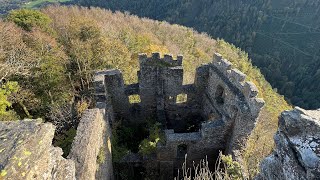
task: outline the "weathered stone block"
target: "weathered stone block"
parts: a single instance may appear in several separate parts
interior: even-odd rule
[[[236,69],[232,69],[229,77],[234,81],[237,82],[242,82],[246,79],[246,75],[240,71]]]
[[[218,62],[222,60],[222,55],[218,53],[214,53],[213,60],[213,61],[217,61]]]
[[[68,157],[73,160],[74,160],[76,168],[76,178],[80,180],[94,180],[95,178],[96,172],[98,168],[97,159],[100,150],[103,145],[103,141],[104,133],[106,126],[103,115],[99,109],[92,109],[84,112],[77,129],[77,134],[72,144],[72,148]]]
[[[25,121],[4,122],[0,122],[0,179],[2,178],[10,180],[39,179],[52,180],[54,179],[59,180],[71,180],[75,179],[75,166],[73,161],[65,159],[61,156],[63,151],[59,148],[52,147],[52,140],[54,135],[55,127],[49,123],[41,123],[41,120],[23,120]]]
[[[168,63],[170,63],[174,60],[173,59],[172,55],[166,54],[164,56],[164,61]]]
[[[152,54],[152,59],[156,60],[160,60],[160,53],[156,52],[155,52],[153,53]]]
[[[178,55],[177,58],[177,66],[182,66],[183,60],[183,56],[182,55]]]
[[[245,97],[250,98],[256,97],[258,94],[258,90],[254,83],[250,82],[245,82],[244,86],[243,95],[244,93]]]
[[[215,66],[216,66],[216,68],[220,70],[220,72],[226,75],[227,74],[227,70],[231,70],[232,64],[232,63],[224,59],[219,60],[221,61],[217,61],[212,64]]]

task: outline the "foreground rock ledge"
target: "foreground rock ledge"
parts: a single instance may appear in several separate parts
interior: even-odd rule
[[[25,121],[4,122],[0,122],[0,170],[1,172],[0,179],[12,179],[16,180],[23,179],[71,179],[69,180],[75,179],[75,166],[73,161],[65,159],[61,156],[63,153],[61,148],[52,147],[52,140],[54,135],[55,127],[49,123],[41,123],[41,120],[23,120]]]
[[[307,180],[320,179],[320,110],[305,110],[297,107],[293,110],[289,111],[284,111],[279,118],[279,128],[274,138],[276,146],[275,151],[269,157],[265,158],[261,164],[261,172],[256,179],[258,180],[262,179],[275,180]]]

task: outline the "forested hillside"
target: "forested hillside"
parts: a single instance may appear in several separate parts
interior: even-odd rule
[[[71,0],[0,0],[0,15],[4,15],[10,11],[11,10],[13,10],[21,8],[29,8],[36,9],[44,7],[48,5],[57,4],[69,4],[73,1]]]
[[[30,10],[21,10],[11,11],[4,19],[0,20],[0,76],[1,80],[0,99],[0,120],[15,120],[25,118],[42,118],[46,121],[54,123],[58,128],[54,143],[67,151],[74,135],[76,125],[82,112],[89,107],[95,106],[92,97],[93,87],[92,83],[93,73],[97,70],[102,69],[117,68],[123,70],[126,83],[132,83],[137,81],[138,59],[138,53],[144,52],[148,53],[155,52],[178,54],[184,54],[183,64],[185,72],[184,83],[193,82],[195,68],[201,64],[210,62],[214,52],[218,52],[233,63],[235,67],[248,75],[247,79],[254,82],[260,90],[260,96],[266,101],[266,105],[261,114],[262,118],[250,139],[250,145],[243,153],[245,160],[243,165],[253,177],[257,172],[258,164],[263,157],[270,153],[273,146],[272,138],[277,126],[277,119],[280,112],[290,108],[282,96],[273,91],[270,85],[264,78],[259,69],[253,66],[248,59],[248,55],[237,48],[221,40],[215,40],[204,34],[200,34],[189,28],[158,21],[143,19],[123,13],[116,13],[98,8],[58,7],[49,7],[40,11]]]
[[[160,0],[154,0],[150,1],[140,0],[131,1],[127,0],[76,0],[79,4],[87,6],[97,6],[115,10],[128,11],[139,16],[166,21],[192,27],[201,32],[206,32],[216,38],[222,38],[248,52],[253,64],[258,66],[271,84],[293,104],[306,108],[320,108],[320,85],[319,81],[320,75],[320,53],[319,49],[320,35],[319,23],[320,19],[320,1],[314,0],[240,0],[236,1],[232,0]]]

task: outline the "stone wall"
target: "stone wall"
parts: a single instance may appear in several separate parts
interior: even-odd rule
[[[193,91],[188,91],[187,94],[197,98],[187,100],[191,101],[193,106],[199,106],[201,114],[206,121],[201,124],[199,132],[189,133],[176,133],[172,130],[165,131],[166,137],[166,144],[158,147],[158,160],[166,162],[174,161],[173,168],[177,168],[181,167],[180,157],[178,157],[179,146],[184,145],[186,148],[185,153],[188,153],[188,161],[199,161],[207,156],[210,159],[215,159],[218,155],[219,151],[223,151],[224,153],[231,154],[238,160],[240,160],[240,150],[246,146],[246,141],[257,122],[260,111],[264,105],[264,101],[257,97],[258,91],[255,85],[251,82],[245,81],[246,75],[236,69],[232,69],[232,64],[228,61],[222,58],[220,54],[215,54],[214,58],[212,63],[206,64],[199,67],[196,72],[195,83],[187,86]]]
[[[23,120],[25,121],[4,122],[0,122],[0,179],[17,180],[33,179],[46,180],[71,180],[75,179],[75,165],[72,160],[64,159],[62,156],[63,153],[61,148],[53,147],[52,144],[55,128],[51,123],[42,123],[41,120]]]
[[[162,59],[159,53],[153,53],[151,57],[141,53],[139,57],[140,67],[138,74],[138,83],[134,84],[124,85],[121,72],[117,70],[110,70],[99,73],[105,75],[105,78],[101,77],[100,79],[105,79],[105,83],[106,91],[102,92],[108,96],[104,100],[111,104],[116,116],[135,121],[143,121],[149,118],[155,118],[162,123],[166,138],[166,143],[158,146],[157,154],[158,166],[162,166],[170,169],[179,168],[184,160],[183,152],[188,154],[188,160],[195,161],[202,159],[206,157],[213,159],[217,156],[220,150],[228,154],[232,154],[237,160],[240,160],[240,150],[246,146],[247,139],[257,122],[261,109],[264,105],[264,101],[257,97],[258,91],[255,85],[251,82],[245,81],[246,75],[236,69],[232,69],[232,64],[228,61],[222,58],[220,54],[215,54],[212,63],[205,64],[197,68],[194,84],[183,85],[183,77],[182,56],[178,56],[176,60],[170,55],[165,55]],[[128,95],[140,95],[141,102],[137,104],[129,104]],[[194,122],[192,126],[198,126],[192,133],[185,129],[190,119]],[[181,103],[176,100],[181,95],[186,95],[186,101]],[[138,107],[139,111],[134,111],[133,107]],[[168,174],[163,169],[159,171]]]
[[[91,180],[98,179],[108,180],[113,179],[112,154],[111,147],[111,125],[114,120],[114,115],[117,114],[126,115],[128,107],[121,103],[123,102],[127,102],[128,98],[125,96],[121,96],[124,92],[124,83],[120,71],[98,71],[95,75],[94,79],[96,108],[94,109],[89,109],[84,112],[81,118],[77,129],[77,133],[74,139],[70,153],[68,157],[75,162],[76,172],[76,179],[83,180]],[[117,111],[113,112],[113,105]],[[113,95],[118,93],[118,97]],[[110,98],[114,97],[114,99]]]
[[[121,118],[139,120],[143,121],[147,118],[158,118],[159,121],[164,123],[165,126],[171,124],[170,120],[179,118],[183,119],[187,116],[199,113],[200,109],[199,103],[196,102],[195,89],[193,84],[187,85],[183,85],[183,72],[182,63],[183,57],[179,56],[175,59],[170,55],[165,55],[161,59],[159,53],[154,53],[150,58],[145,54],[140,54],[139,58],[140,66],[140,71],[137,72],[138,76],[138,83],[134,84],[124,85],[121,72],[118,70],[109,70],[98,72],[98,74],[103,74],[106,76],[100,78],[105,79],[106,94],[109,98],[114,111],[114,115]],[[141,109],[141,113],[138,117],[134,116],[132,109],[134,105],[130,104],[128,97],[132,95],[138,95],[142,101],[138,104],[135,104]],[[177,96],[184,94],[188,94],[188,101],[185,103],[181,103],[177,104]]]
[[[178,108],[174,107],[176,104],[176,100],[177,96],[183,92],[183,85],[182,87],[183,79],[182,56],[178,56],[175,61],[171,55],[164,55],[164,58],[160,58],[160,53],[154,53],[150,58],[145,54],[140,54],[139,58],[140,66],[140,70],[138,74],[139,93],[141,101],[141,109],[143,109],[143,117],[151,117],[157,114],[160,122],[166,122],[166,117],[170,118],[176,114],[175,112]]]
[[[104,112],[100,112],[103,110],[95,109],[89,109],[83,114],[77,129],[77,133],[72,145],[72,148],[68,157],[75,162],[76,172],[76,179],[82,180],[107,179],[112,179],[111,160],[111,156],[110,135],[107,134],[106,131],[110,131],[108,124],[105,120],[104,116]],[[99,166],[105,164],[103,169],[107,171],[99,175],[95,173],[99,170]],[[108,157],[106,158],[99,160],[103,162],[98,162],[98,156],[103,157]],[[105,142],[104,136],[109,139]],[[105,169],[109,169],[109,171]],[[109,167],[107,165],[108,163]]]
[[[251,82],[245,81],[246,75],[236,69],[232,69],[232,64],[228,61],[224,59],[219,54],[215,54],[213,62],[198,69],[196,76],[196,81],[195,85],[198,91],[198,96],[202,96],[202,101],[201,103],[203,115],[207,119],[215,121],[221,121],[220,125],[224,127],[221,135],[225,137],[223,144],[227,143],[226,149],[226,153],[235,155],[236,159],[239,152],[242,148],[246,146],[246,139],[251,133],[257,122],[260,111],[264,105],[264,101],[260,98],[257,97],[258,91],[255,85]]]
[[[283,112],[279,119],[279,127],[274,139],[276,147],[273,153],[262,161],[260,174],[256,178],[256,180],[261,180],[265,179],[272,180],[313,180],[320,179],[320,110],[305,110],[297,107],[293,110]]]

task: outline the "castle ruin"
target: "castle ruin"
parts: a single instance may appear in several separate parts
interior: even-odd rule
[[[123,80],[122,73],[118,70],[106,70],[97,72],[94,80],[95,86],[96,108],[87,110],[80,121],[70,154],[67,159],[61,157],[62,151],[52,146],[50,141],[53,137],[54,127],[49,123],[41,123],[35,120],[18,122],[1,122],[0,127],[1,134],[0,149],[0,171],[8,177],[13,176],[17,179],[24,179],[29,176],[38,179],[113,179],[113,173],[111,153],[111,130],[112,124],[120,119],[126,119],[133,122],[144,122],[151,118],[162,124],[162,128],[165,134],[164,143],[158,143],[153,165],[159,174],[160,179],[173,179],[175,170],[181,167],[185,154],[188,154],[188,161],[198,161],[207,157],[213,159],[217,156],[219,151],[232,155],[236,160],[240,160],[240,150],[246,146],[247,139],[257,122],[261,109],[264,105],[264,101],[257,97],[258,91],[255,85],[251,82],[246,81],[246,75],[236,69],[232,69],[232,64],[215,53],[213,62],[197,67],[194,84],[183,84],[183,57],[179,56],[175,60],[169,54],[160,59],[160,53],[153,53],[151,58],[144,54],[139,55],[140,67],[138,74],[138,83],[125,85]],[[96,160],[100,153],[104,155],[105,161],[99,164]],[[130,96],[139,97],[140,101],[133,103],[129,101]],[[45,138],[45,144],[41,143],[42,137],[37,136],[42,133]],[[9,147],[5,145],[12,141]],[[66,168],[61,169],[60,165]]]
[[[97,103],[99,107],[105,108],[111,118],[116,121],[119,119],[129,119],[132,121],[145,121],[150,118],[154,118],[163,125],[163,129],[165,133],[165,144],[158,144],[157,151],[157,160],[154,166],[160,169],[160,176],[164,179],[168,179],[173,178],[174,170],[179,169],[184,161],[185,154],[188,154],[188,161],[193,161],[198,162],[207,156],[210,159],[215,159],[218,155],[219,151],[233,155],[236,159],[240,159],[240,151],[246,144],[246,140],[255,126],[261,109],[264,105],[264,101],[257,97],[258,91],[255,85],[251,82],[245,81],[246,75],[236,69],[232,69],[232,64],[228,61],[222,58],[220,54],[215,54],[213,62],[208,64],[203,65],[197,68],[194,84],[183,85],[183,77],[182,56],[178,56],[175,61],[170,55],[165,55],[161,59],[159,53],[154,53],[150,58],[145,54],[139,55],[140,67],[138,74],[138,83],[134,84],[125,85],[123,79],[121,72],[118,70],[110,70],[97,72],[96,77],[97,91]],[[129,104],[129,96],[136,96],[140,97],[141,102]],[[179,96],[184,96],[182,103],[178,101]]]

